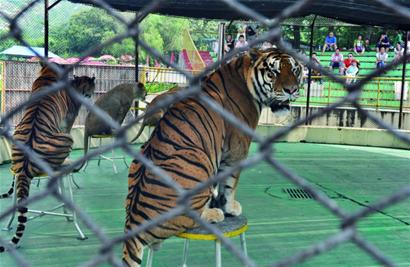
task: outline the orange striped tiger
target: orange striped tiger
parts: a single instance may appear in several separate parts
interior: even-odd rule
[[[140,152],[162,169],[177,183],[188,190],[193,188],[210,177],[246,158],[251,142],[251,138],[227,122],[218,114],[203,104],[196,98],[192,97],[179,102],[171,106],[158,123],[149,140]],[[269,106],[273,112],[289,109],[289,101],[294,101],[298,95],[298,91],[302,77],[302,65],[291,56],[276,49],[261,51],[254,49],[224,64],[201,81],[202,92],[233,114],[245,124],[254,129],[257,125],[263,106]],[[178,194],[168,186],[148,168],[134,159],[129,172],[129,191],[126,200],[126,212],[125,233],[137,228],[142,224],[177,206]],[[192,197],[191,208],[199,213],[203,219],[212,222],[222,221],[225,214],[236,216],[243,212],[240,203],[234,199],[240,173],[239,171],[214,188],[211,187]],[[191,217],[181,215],[142,232],[124,242],[123,253],[123,263],[128,266],[140,266],[142,258],[144,246],[155,246],[164,239],[197,226]],[[214,189],[218,189],[218,197],[213,196]]]
[[[23,143],[35,152],[54,169],[58,169],[68,156],[72,148],[73,140],[69,134],[75,119],[77,117],[81,104],[72,98],[66,90],[61,90],[57,92],[46,96],[27,107],[20,122],[16,127],[13,136],[14,139]],[[16,185],[17,203],[20,203],[28,198],[31,179],[45,172],[35,164],[17,147],[13,144],[12,149],[12,163],[11,170],[15,173],[12,186],[8,193],[2,195],[2,197],[9,197],[13,192],[14,181]],[[39,91],[48,86],[57,82],[57,74],[49,67],[42,64],[40,74],[33,84],[32,89],[32,93]],[[86,97],[90,97],[93,93],[95,88],[94,78],[90,78],[86,76],[75,77],[71,82],[72,87],[79,93]],[[27,208],[22,207],[18,209],[18,224],[15,235],[10,242],[12,245],[16,246],[21,238],[25,229]],[[0,252],[4,251],[4,247],[0,247]]]

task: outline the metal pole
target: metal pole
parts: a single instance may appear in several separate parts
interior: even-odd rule
[[[224,45],[225,27],[225,23],[220,23],[218,27],[218,60],[221,60],[223,56],[224,52]]]
[[[405,85],[406,67],[407,60],[404,60],[402,70],[402,76],[401,91],[400,100],[399,117],[398,128],[401,129],[402,127],[403,106],[404,94]],[[408,31],[406,31],[405,36],[404,52],[403,57],[405,57],[407,56],[408,44]]]
[[[139,38],[139,34],[133,37],[134,41],[135,48],[134,52],[135,56],[135,80],[137,84],[139,81],[139,68],[138,63],[139,53],[138,49],[139,45],[138,46]],[[134,116],[137,117],[139,112],[139,102],[137,99],[134,104]],[[140,21],[138,19],[138,13],[135,14],[136,22],[135,20],[136,26],[139,26]]]
[[[48,57],[49,43],[49,13],[48,4],[48,0],[44,0],[44,56],[47,60]]]
[[[309,123],[307,119],[309,115],[310,102],[310,98],[311,80],[311,67],[309,67],[308,70],[308,82],[307,93],[306,112],[306,118],[305,125],[309,125],[307,124]],[[313,50],[313,43],[314,27],[315,21],[317,17],[317,15],[315,15],[310,28],[311,29],[310,38],[310,43],[309,58],[311,62]]]

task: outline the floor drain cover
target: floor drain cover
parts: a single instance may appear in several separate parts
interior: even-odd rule
[[[313,196],[308,192],[301,188],[282,188],[283,192],[287,194],[293,199],[313,199]]]

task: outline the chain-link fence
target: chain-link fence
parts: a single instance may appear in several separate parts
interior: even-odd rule
[[[36,93],[27,99],[27,92],[22,92],[21,103],[1,116],[0,134],[9,142],[20,148],[30,160],[40,167],[50,178],[46,189],[22,202],[20,206],[32,203],[51,195],[74,211],[87,228],[101,241],[101,252],[83,266],[96,266],[106,261],[113,266],[122,266],[113,251],[114,246],[134,236],[178,215],[185,214],[218,237],[225,248],[238,258],[244,266],[257,266],[252,258],[245,255],[213,225],[204,221],[198,214],[190,208],[190,199],[203,190],[221,181],[241,169],[248,168],[263,160],[268,163],[290,181],[308,192],[323,206],[340,219],[340,231],[310,247],[302,250],[290,257],[279,262],[272,262],[271,266],[291,266],[328,251],[342,244],[350,241],[381,264],[387,266],[395,266],[394,259],[389,258],[356,231],[357,225],[363,218],[402,201],[410,196],[410,185],[363,208],[359,212],[348,213],[333,200],[276,160],[271,144],[305,122],[318,118],[347,103],[355,108],[364,116],[399,139],[410,145],[410,137],[377,118],[361,106],[358,101],[363,87],[374,77],[401,64],[410,57],[408,55],[382,69],[376,70],[364,78],[349,84],[326,69],[319,67],[297,52],[281,39],[280,23],[284,19],[297,13],[312,4],[313,0],[301,0],[285,9],[275,18],[269,19],[234,0],[222,0],[230,9],[251,18],[270,29],[249,43],[250,47],[260,44],[264,41],[275,39],[280,49],[312,68],[317,69],[334,81],[342,85],[348,94],[334,103],[316,112],[312,113],[305,119],[300,119],[264,138],[206,95],[202,93],[199,86],[203,78],[222,63],[232,59],[237,53],[228,54],[219,62],[205,68],[203,72],[195,76],[167,60],[142,40],[138,40],[138,44],[152,56],[177,70],[187,78],[189,88],[169,96],[155,105],[154,110],[193,96],[210,110],[215,112],[230,124],[253,139],[259,145],[259,153],[244,160],[210,177],[206,182],[198,184],[194,189],[187,191],[173,181],[167,173],[127,143],[125,131],[149,114],[139,115],[126,125],[121,126],[107,116],[104,112],[93,105],[91,101],[77,94],[71,93],[86,108],[104,120],[116,133],[116,139],[112,144],[103,146],[91,152],[86,156],[59,170],[54,170],[37,154],[20,142],[16,141],[10,133],[13,116],[21,112],[24,107],[46,95],[69,86],[68,75],[62,75],[62,81]],[[108,152],[113,147],[120,148],[150,169],[161,181],[179,194],[177,207],[164,212],[157,217],[147,221],[123,235],[110,239],[102,228],[81,208],[60,193],[56,185],[63,175],[70,173],[79,164],[101,153]],[[140,12],[136,20],[126,20],[101,0],[96,0],[92,3],[105,9],[111,16],[123,24],[127,31],[97,46],[88,48],[82,56],[86,57],[106,46],[128,37],[138,36],[139,32],[138,21],[161,5],[161,1],[153,1]],[[9,31],[0,37],[0,41],[14,38],[23,44],[27,45],[22,34],[23,25],[18,23],[24,14],[40,4],[40,0],[34,0],[11,16],[4,11],[0,11],[0,18],[9,24]],[[106,76],[102,81],[96,73],[85,73],[78,62],[69,68],[68,73],[75,72],[91,75],[97,75],[97,83],[103,83],[100,88],[110,88],[123,80],[118,78],[120,70],[109,69],[113,76]],[[386,6],[405,20],[410,20],[410,11],[386,0],[376,0]],[[30,265],[18,251],[7,243],[4,239],[0,239],[0,244],[6,247],[19,266],[26,266]],[[0,212],[0,221],[6,218],[18,208],[14,206]],[[27,83],[34,78],[27,76]],[[247,49],[236,49],[238,53]],[[135,78],[130,76],[128,80]]]

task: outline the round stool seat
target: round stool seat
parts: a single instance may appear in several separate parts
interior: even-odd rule
[[[199,227],[197,228],[189,229],[184,232],[177,235],[177,237],[184,238],[183,262],[182,266],[187,267],[188,249],[190,240],[210,240],[215,241],[215,259],[216,267],[221,267],[222,265],[221,243],[217,236],[205,229]],[[248,229],[247,220],[245,216],[241,215],[240,216],[230,217],[232,216],[227,217],[221,222],[213,224],[213,226],[220,230],[225,237],[229,238],[237,236],[240,236],[241,247],[243,252],[246,257],[247,253],[245,233]],[[154,251],[152,247],[148,251],[148,255],[146,265],[148,267],[152,267]]]
[[[227,217],[221,222],[212,224],[223,233],[226,238],[234,237],[240,235],[248,230],[247,219],[243,214],[238,216]],[[177,235],[178,237],[187,239],[200,240],[216,240],[217,236],[209,232],[208,230],[201,227],[189,229],[184,232]]]

